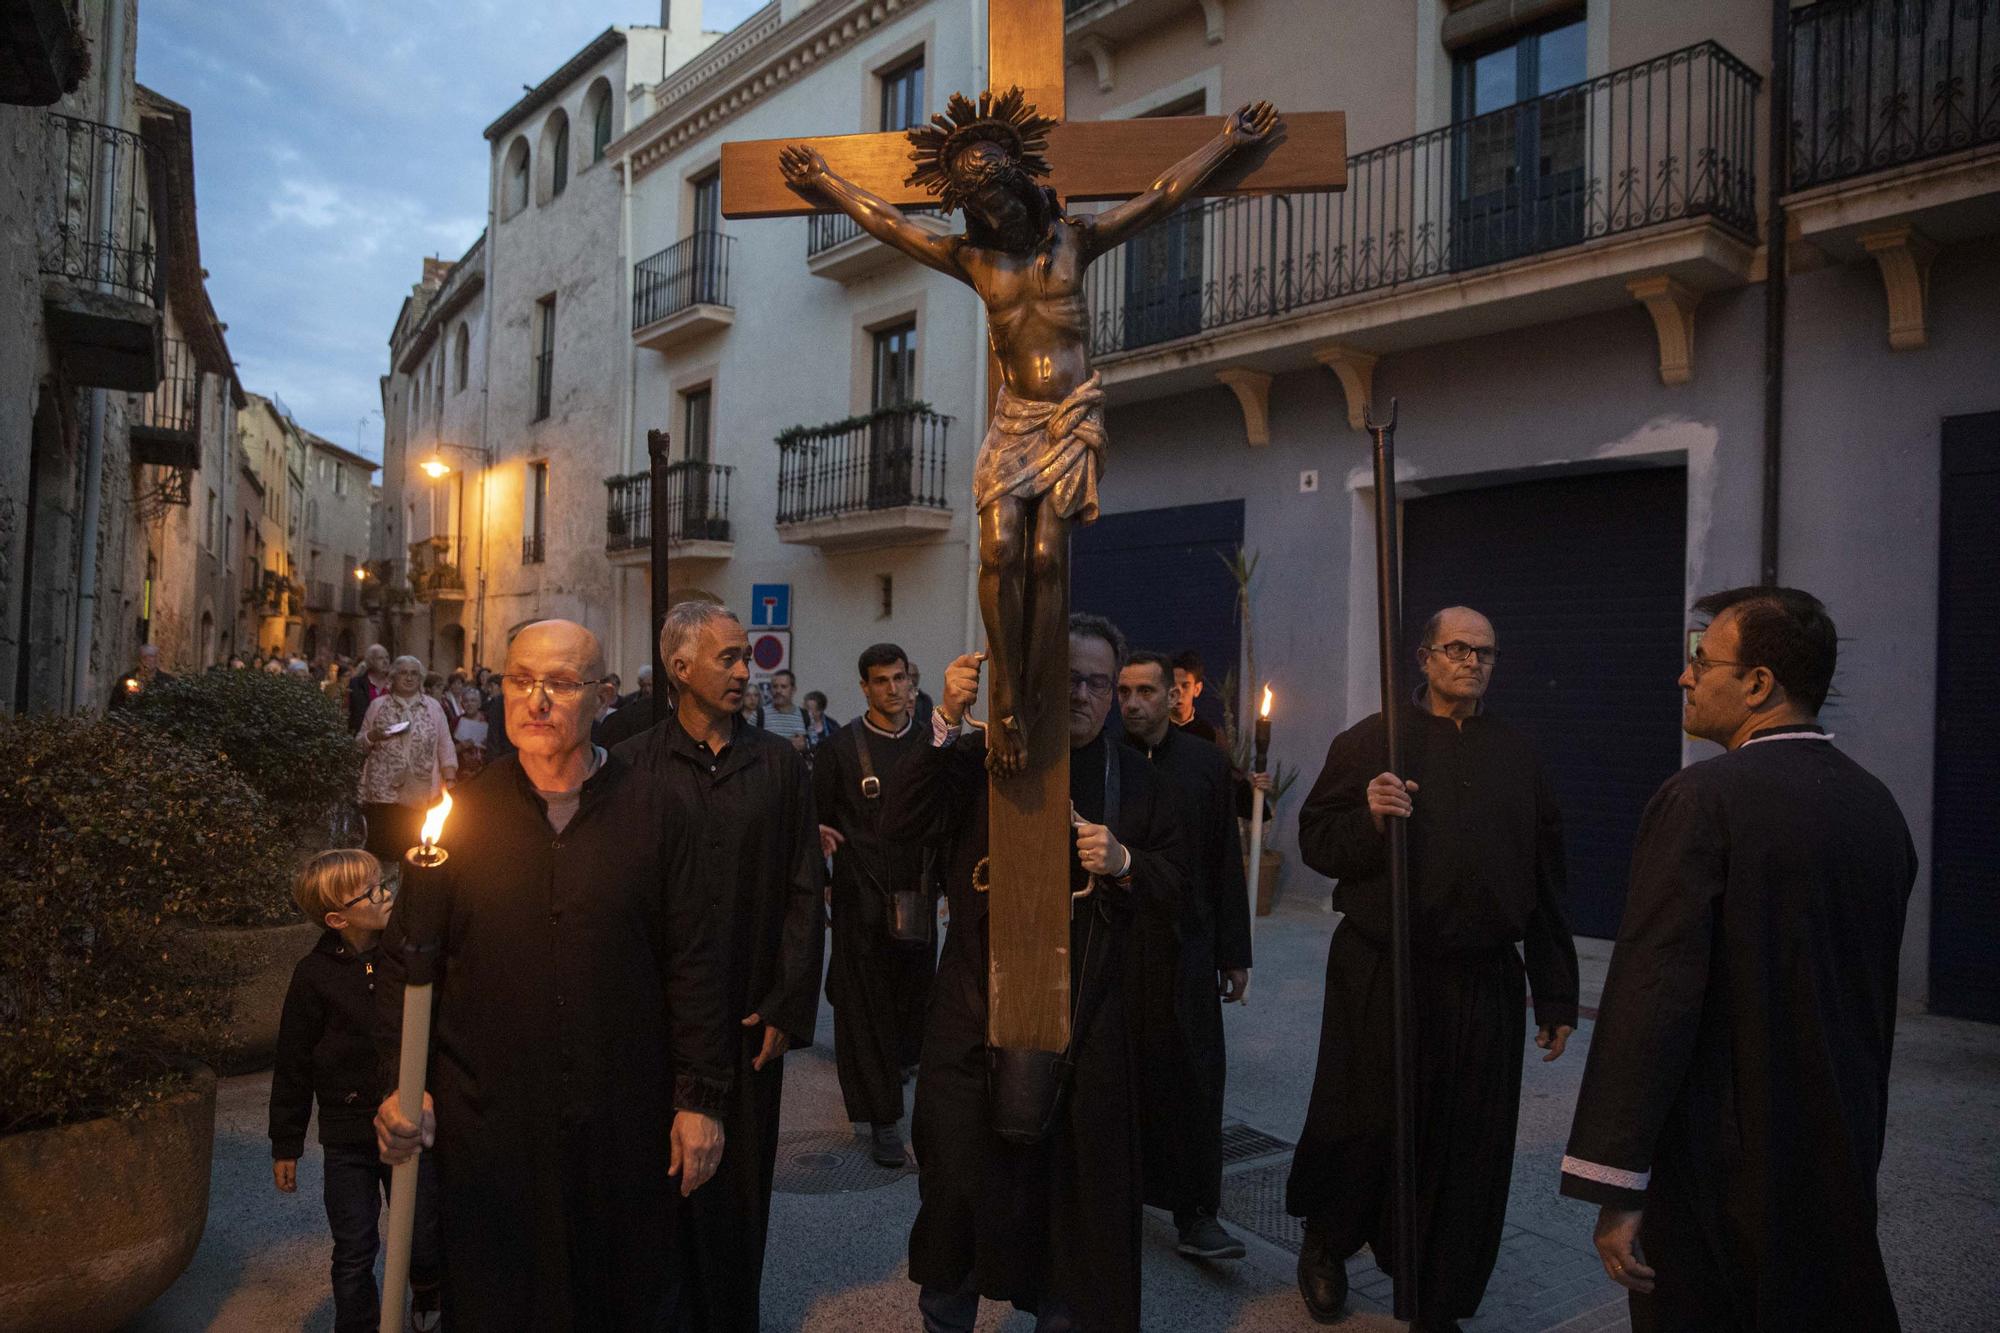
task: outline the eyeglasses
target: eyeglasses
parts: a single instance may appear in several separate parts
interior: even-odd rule
[[[502,677],[505,690],[517,695],[528,696],[538,689],[546,694],[553,702],[568,702],[577,699],[587,687],[603,683],[602,678],[583,680],[541,678],[524,675],[510,674]]]
[[[1476,657],[1481,665],[1491,666],[1497,660],[1497,648],[1492,646],[1477,646],[1454,640],[1445,644],[1428,646],[1425,651],[1442,653],[1451,662],[1461,664]]]
[[[1743,666],[1747,664],[1738,661],[1706,658],[1698,649],[1686,657],[1686,663],[1688,670],[1695,680],[1700,680],[1710,668],[1720,666]]]
[[[387,903],[394,894],[384,878],[377,878],[369,888],[361,894],[340,904],[340,910],[347,911],[364,901],[376,904]]]
[[[1113,680],[1111,676],[1102,673],[1082,674],[1072,672],[1069,677],[1070,689],[1072,693],[1080,689],[1087,689],[1092,695],[1108,695],[1113,687]]]

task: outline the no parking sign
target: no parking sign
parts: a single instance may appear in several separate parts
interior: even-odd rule
[[[750,635],[750,682],[768,702],[769,697],[768,682],[778,671],[790,669],[791,633],[789,629],[754,629]]]

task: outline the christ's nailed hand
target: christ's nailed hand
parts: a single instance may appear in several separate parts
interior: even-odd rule
[[[670,1131],[670,1157],[669,1174],[680,1178],[680,1195],[689,1196],[712,1177],[722,1156],[725,1136],[721,1122],[714,1117],[700,1112],[682,1110],[676,1112]]]
[[[1386,831],[1385,817],[1409,817],[1413,808],[1411,796],[1419,790],[1419,784],[1414,781],[1404,781],[1392,773],[1383,772],[1371,781],[1366,789],[1368,807],[1377,831]]]
[[[1225,125],[1223,133],[1236,146],[1245,146],[1262,142],[1277,128],[1279,121],[1277,110],[1267,100],[1244,106],[1231,115]]]
[[[378,1108],[374,1121],[380,1158],[385,1164],[398,1165],[410,1159],[419,1149],[432,1146],[435,1135],[435,1116],[433,1099],[429,1092],[424,1093],[420,1127],[402,1115],[397,1092],[391,1091]]]
[[[779,149],[779,163],[782,173],[789,184],[798,188],[812,188],[828,171],[828,165],[819,150],[804,144],[792,144]]]
[[[981,668],[987,656],[984,652],[963,654],[952,661],[946,668],[943,696],[939,705],[948,725],[957,725],[963,718],[967,710],[976,703],[979,692]]]

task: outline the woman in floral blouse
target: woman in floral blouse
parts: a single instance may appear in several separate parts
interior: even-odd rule
[[[457,751],[442,706],[423,692],[424,666],[415,656],[401,656],[392,663],[390,692],[373,699],[364,716],[358,742],[367,753],[359,783],[359,798],[368,826],[367,849],[385,864],[396,864],[416,841],[423,813],[457,774]]]

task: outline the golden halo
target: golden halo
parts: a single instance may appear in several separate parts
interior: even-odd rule
[[[968,188],[977,183],[957,166],[960,155],[975,144],[991,144],[1001,149],[1011,164],[1033,179],[1049,176],[1051,167],[1042,155],[1047,149],[1047,131],[1059,122],[1038,114],[1017,85],[1002,93],[982,92],[976,105],[962,94],[952,93],[945,113],[934,116],[929,124],[911,128],[906,135],[913,148],[908,157],[915,165],[904,184],[921,187],[939,198],[945,210],[960,208]]]

